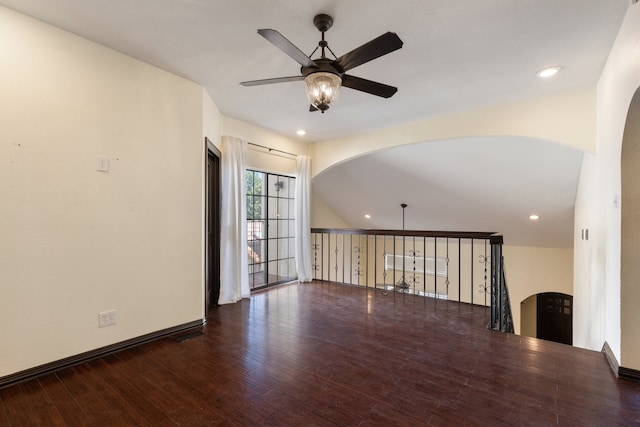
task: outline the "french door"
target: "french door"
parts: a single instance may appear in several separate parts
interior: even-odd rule
[[[247,231],[248,243],[247,252],[249,268],[249,283],[252,290],[282,283],[296,279],[294,231],[294,194],[295,178],[288,176],[251,170],[247,170],[246,180],[247,194]]]

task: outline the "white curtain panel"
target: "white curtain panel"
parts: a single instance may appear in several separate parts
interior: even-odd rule
[[[311,175],[311,159],[307,156],[298,155],[297,158],[297,169],[295,185],[295,200],[294,204],[295,208],[295,256],[298,279],[299,282],[310,282],[313,278],[311,259],[310,207],[311,201],[310,181]]]
[[[221,268],[219,304],[235,303],[241,299],[250,297],[248,273],[247,237],[246,222],[246,156],[247,142],[235,137],[223,136],[222,169],[221,254]]]

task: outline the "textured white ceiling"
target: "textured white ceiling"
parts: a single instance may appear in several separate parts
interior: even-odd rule
[[[596,82],[628,5],[628,0],[351,0],[284,0],[272,1],[238,0],[0,0],[2,4],[192,80],[206,87],[222,113],[294,137],[298,127],[308,130],[304,140],[318,141],[414,121],[427,117],[592,85]],[[331,49],[339,56],[387,31],[395,31],[404,42],[404,48],[351,70],[350,74],[399,87],[398,93],[388,100],[348,89],[343,90],[339,102],[325,114],[309,113],[303,81],[256,87],[240,87],[239,81],[295,75],[299,72],[299,65],[256,33],[257,28],[275,28],[307,54],[313,51],[320,37],[312,22],[313,16],[320,12],[331,14],[336,22],[326,35]],[[536,71],[548,65],[562,65],[566,69],[551,81],[540,81],[535,76]]]
[[[204,85],[223,114],[305,141],[322,141],[452,113],[595,85],[629,4],[628,0],[306,0],[233,0],[0,0],[2,4]],[[399,228],[402,202],[407,202],[407,228],[503,232],[508,244],[570,247],[575,194],[582,153],[538,140],[477,139],[437,142],[389,150],[345,163],[322,174],[314,183],[314,190],[355,227]],[[351,70],[350,74],[399,87],[398,93],[388,100],[344,88],[338,103],[325,114],[309,113],[302,81],[257,87],[241,87],[240,81],[296,75],[300,66],[256,33],[259,28],[275,28],[308,55],[316,48],[320,35],[311,22],[317,12],[333,15],[335,22],[326,37],[337,57],[389,30],[397,33],[404,42],[404,48]],[[534,75],[538,69],[557,64],[564,68],[555,78],[543,81]],[[535,225],[526,219],[534,211],[543,218]],[[308,132],[300,139],[294,133],[300,127]],[[365,210],[374,216],[364,223]]]

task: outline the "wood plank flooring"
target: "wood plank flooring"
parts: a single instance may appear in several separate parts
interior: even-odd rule
[[[487,308],[327,283],[285,285],[254,294],[252,299],[212,309],[202,334],[182,341],[166,338],[8,388],[0,390],[0,426],[206,426],[210,425],[265,426],[549,426],[589,426],[640,425],[640,384],[614,378],[603,354],[545,341],[486,330]]]

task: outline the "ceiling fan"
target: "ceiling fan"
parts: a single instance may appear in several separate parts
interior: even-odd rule
[[[305,80],[311,111],[320,110],[323,114],[337,98],[341,86],[386,98],[393,96],[397,91],[396,87],[391,86],[346,74],[351,69],[401,48],[403,44],[402,40],[393,32],[388,32],[343,55],[339,58],[331,51],[325,38],[325,32],[329,30],[333,23],[333,18],[326,14],[319,14],[314,17],[314,25],[322,34],[322,38],[315,50],[308,56],[277,31],[272,29],[259,29],[258,33],[301,65],[301,75],[240,82],[244,86],[253,86],[294,81]],[[314,59],[310,57],[317,51],[319,46],[321,50],[321,57]],[[333,55],[334,59],[325,57],[325,48]]]

